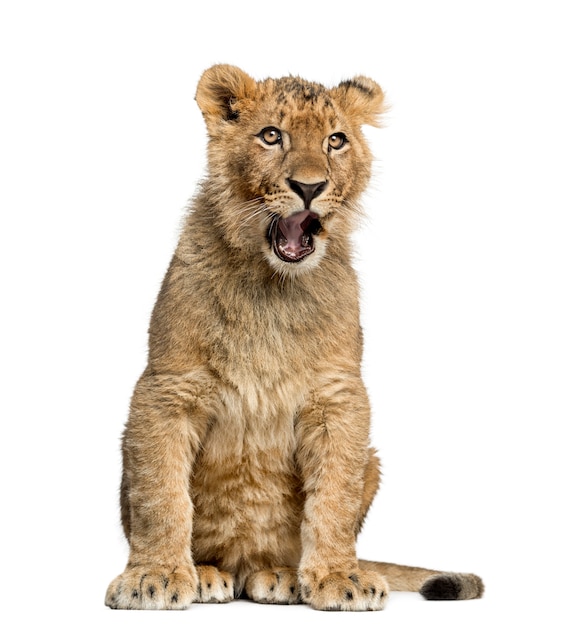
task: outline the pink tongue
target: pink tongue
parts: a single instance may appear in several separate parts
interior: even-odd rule
[[[305,232],[310,222],[312,219],[310,210],[304,210],[288,217],[279,220],[278,226],[289,246],[296,247],[300,247],[303,233]]]

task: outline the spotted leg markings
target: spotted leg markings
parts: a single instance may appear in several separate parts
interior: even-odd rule
[[[372,611],[384,609],[389,592],[388,584],[384,576],[375,572],[362,570],[357,570],[350,572],[333,572],[321,578],[306,572],[301,573],[301,594],[304,602],[317,610],[336,611]]]
[[[109,585],[105,599],[105,604],[114,609],[186,609],[197,599],[197,574],[193,567],[185,567],[167,568],[156,566],[135,566],[128,568]]]
[[[197,567],[198,577],[198,590],[196,602],[203,603],[225,603],[234,599],[234,581],[232,575],[227,572],[220,571],[216,567],[205,565],[201,565]]]
[[[271,604],[298,604],[302,602],[300,595],[300,587],[296,570],[289,568],[279,568],[277,569],[260,571],[253,574],[248,578],[245,586],[245,590],[250,599],[258,603]]]

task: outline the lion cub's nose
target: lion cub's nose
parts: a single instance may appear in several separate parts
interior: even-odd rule
[[[310,204],[314,198],[318,197],[323,192],[327,185],[327,181],[323,181],[314,183],[303,183],[299,181],[291,179],[287,179],[287,182],[291,189],[304,201],[305,209],[309,209]]]

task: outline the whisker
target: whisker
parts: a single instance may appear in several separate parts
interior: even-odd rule
[[[255,210],[257,210],[261,207],[263,203],[259,198],[255,200],[251,200],[238,205],[232,209],[236,214],[242,216]]]
[[[262,197],[258,197],[242,202],[235,207],[235,209],[240,209],[251,208],[251,207],[259,205],[263,203],[263,199]]]
[[[241,224],[243,226],[245,226],[251,221],[258,216],[267,213],[267,207],[263,204],[252,210],[252,212],[247,214],[242,217]]]
[[[268,214],[268,208],[263,198],[257,198],[240,204],[233,209],[239,219],[238,224],[239,227],[243,227],[247,226],[249,222],[261,215]]]

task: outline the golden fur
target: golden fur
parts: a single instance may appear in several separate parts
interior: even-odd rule
[[[351,265],[350,237],[361,209],[357,203],[371,175],[371,155],[360,128],[365,124],[376,125],[384,107],[384,94],[373,80],[358,76],[331,89],[293,77],[256,81],[238,68],[220,64],[204,72],[195,95],[208,129],[208,174],[196,195],[150,320],[149,362],[135,389],[123,440],[122,521],[130,546],[128,566],[109,586],[105,603],[112,608],[185,608],[195,602],[226,602],[241,594],[263,603],[306,603],[317,609],[382,610],[389,590],[420,590],[425,597],[458,599],[480,597],[483,585],[478,577],[357,560],[355,540],[379,484],[378,459],[369,444],[370,409],[361,374],[362,341],[357,280]]]

